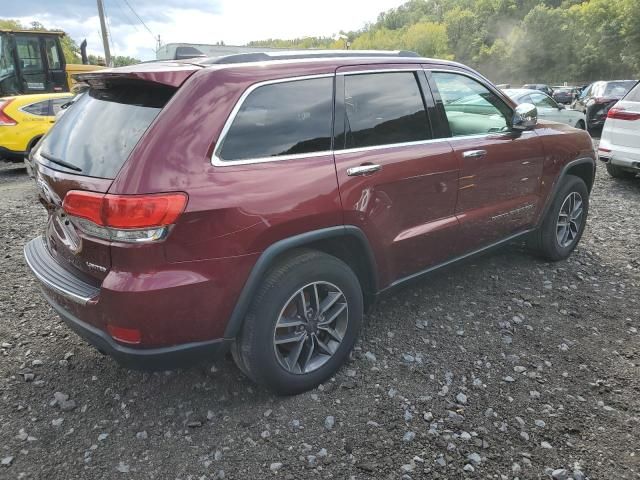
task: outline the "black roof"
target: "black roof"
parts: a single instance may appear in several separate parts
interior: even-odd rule
[[[218,57],[212,57],[200,60],[196,63],[209,65],[216,64],[227,64],[284,60],[312,59],[331,58],[369,58],[373,57],[394,58],[421,57],[418,53],[404,50],[396,51],[360,50],[286,50],[281,52],[271,52],[241,53]]]

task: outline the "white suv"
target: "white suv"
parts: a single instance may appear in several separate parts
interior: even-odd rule
[[[598,150],[599,157],[606,165],[608,173],[614,178],[634,178],[640,171],[640,82],[624,97],[609,110],[606,121],[604,125]]]

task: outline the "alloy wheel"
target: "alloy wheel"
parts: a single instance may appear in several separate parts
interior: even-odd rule
[[[565,199],[560,210],[557,222],[556,235],[557,241],[560,247],[566,248],[572,245],[576,240],[579,235],[582,224],[583,208],[583,201],[581,195],[576,192],[571,192]]]
[[[282,368],[292,374],[305,374],[315,371],[331,359],[340,346],[347,331],[348,317],[348,307],[345,295],[338,287],[330,283],[321,281],[308,284],[293,294],[282,308],[274,329],[273,344],[277,359]]]

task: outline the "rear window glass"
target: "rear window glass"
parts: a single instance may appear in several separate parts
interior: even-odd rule
[[[413,72],[392,72],[384,73],[346,75],[345,80],[345,130],[344,147],[348,149],[420,141],[431,138],[427,115],[417,80]],[[340,149],[343,145],[342,135],[336,141]]]
[[[173,88],[151,84],[129,84],[112,85],[104,89],[92,89],[82,96],[65,112],[42,142],[39,152],[44,159],[52,163],[52,167],[67,169],[86,176],[106,178],[114,178],[144,133],[174,92]],[[71,168],[63,167],[67,163]]]
[[[50,110],[50,104],[49,99],[45,101],[39,102],[28,105],[22,108],[23,111],[30,114],[38,116],[47,116],[51,115]]]
[[[640,102],[640,83],[638,83],[627,95],[624,99],[626,101]]]
[[[333,90],[333,77],[282,82],[260,86],[250,93],[238,111],[222,143],[218,156],[224,161],[237,161],[327,151],[331,149]]]

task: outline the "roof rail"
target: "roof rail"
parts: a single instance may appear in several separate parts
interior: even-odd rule
[[[217,57],[212,57],[200,60],[196,63],[211,65],[212,64],[227,64],[284,60],[327,58],[347,58],[370,57],[399,58],[397,57],[421,57],[418,53],[404,50],[396,51],[364,50],[286,50],[281,52],[272,52],[240,53]]]

